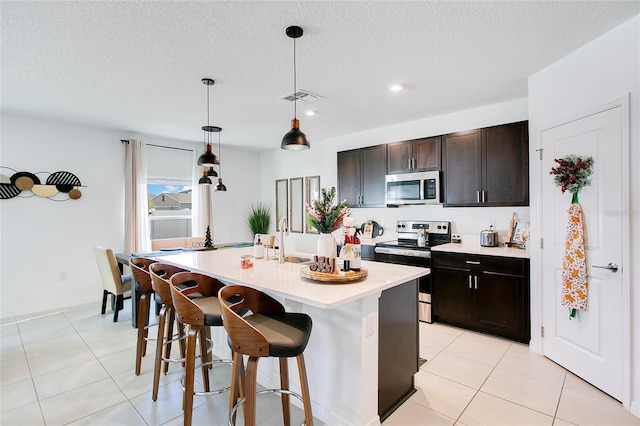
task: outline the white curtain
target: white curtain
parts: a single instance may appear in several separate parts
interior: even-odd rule
[[[126,145],[125,166],[125,245],[124,249],[125,253],[135,253],[150,251],[150,240],[148,208],[146,148],[145,144],[137,140],[129,140]]]
[[[211,197],[212,185],[202,185],[198,183],[199,179],[203,176],[203,172],[205,169],[197,164],[197,160],[204,151],[194,150],[193,155],[193,160],[192,164],[194,165],[192,183],[192,236],[197,237],[205,237],[206,227],[211,225]]]

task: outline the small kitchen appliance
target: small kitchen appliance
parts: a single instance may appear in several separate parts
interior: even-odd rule
[[[429,268],[431,267],[431,247],[451,242],[450,222],[438,221],[398,221],[396,225],[396,231],[398,235],[397,241],[377,243],[375,249],[375,260],[381,262]],[[431,275],[419,278],[419,298],[418,303],[419,321],[432,323],[431,308]]]
[[[493,226],[490,226],[490,229],[481,231],[480,236],[480,245],[483,247],[498,247],[498,231],[493,230]]]

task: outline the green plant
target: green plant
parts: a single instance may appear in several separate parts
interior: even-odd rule
[[[269,227],[271,222],[270,217],[270,206],[260,202],[257,202],[255,206],[252,204],[250,213],[247,220],[248,225],[251,231],[254,235],[259,234],[264,234],[268,233]]]
[[[336,188],[332,187],[331,189],[321,188],[321,199],[313,201],[312,203],[306,205],[307,213],[307,223],[316,229],[321,233],[330,233],[339,228],[342,224],[344,217],[348,215],[350,211],[346,200],[333,206],[333,204],[336,194]]]

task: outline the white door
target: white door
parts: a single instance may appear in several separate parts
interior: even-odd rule
[[[623,400],[623,330],[629,330],[623,324],[623,227],[623,179],[622,106],[617,107],[545,130],[540,134],[543,151],[541,196],[542,234],[544,245],[542,252],[543,319],[544,335],[542,342],[544,355],[619,400]],[[586,311],[578,311],[577,317],[570,319],[569,309],[561,305],[561,274],[564,255],[567,213],[572,197],[572,193],[561,194],[560,188],[555,185],[549,172],[555,165],[554,160],[570,154],[593,157],[594,165],[590,185],[578,192],[584,215],[588,284],[588,307]],[[595,267],[606,266],[610,263],[618,265],[617,272]]]

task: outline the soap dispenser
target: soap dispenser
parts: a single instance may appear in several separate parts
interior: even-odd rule
[[[258,239],[254,246],[253,255],[254,259],[260,259],[264,258],[264,246],[261,241],[260,236],[258,236]]]

